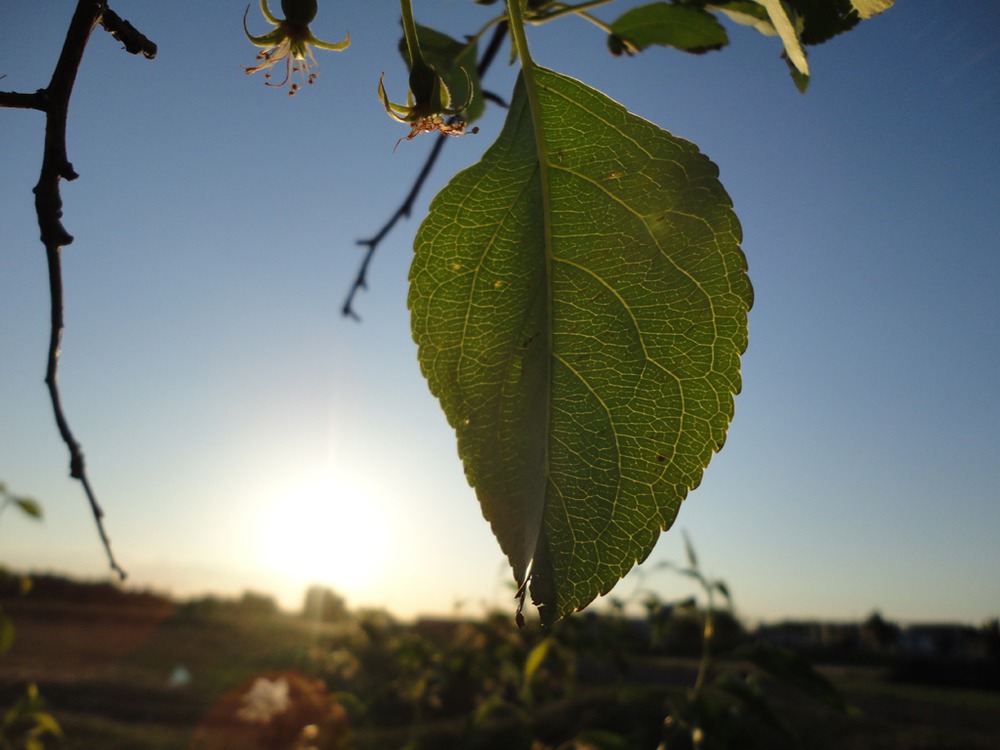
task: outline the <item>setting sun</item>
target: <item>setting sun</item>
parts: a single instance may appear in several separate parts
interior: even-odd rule
[[[260,530],[260,560],[269,570],[300,583],[320,583],[343,592],[357,591],[376,580],[385,566],[388,527],[384,511],[368,491],[338,477],[329,476],[291,486],[277,497],[262,519]]]

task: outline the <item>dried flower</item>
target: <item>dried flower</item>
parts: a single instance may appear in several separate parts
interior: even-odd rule
[[[410,126],[410,133],[403,138],[411,140],[422,132],[436,131],[446,135],[463,136],[467,123],[459,117],[470,105],[473,95],[473,85],[468,72],[464,67],[460,69],[465,76],[468,94],[467,100],[461,106],[452,106],[451,94],[444,80],[432,65],[428,64],[421,53],[417,29],[409,0],[400,1],[406,49],[410,70],[406,105],[394,103],[389,99],[384,86],[384,72],[379,80],[378,93],[387,113],[394,119]],[[478,132],[478,128],[473,128],[470,132]],[[445,117],[451,118],[450,123]]]
[[[415,65],[410,77],[410,90],[407,95],[406,105],[397,104],[389,100],[383,81],[384,74],[380,77],[378,89],[379,96],[388,114],[399,122],[410,125],[410,133],[403,138],[411,140],[420,133],[437,131],[445,135],[458,136],[478,132],[478,127],[465,132],[467,123],[459,117],[468,107],[471,102],[473,88],[470,80],[468,85],[469,99],[459,106],[451,107],[451,95],[443,80],[430,65],[419,61],[422,71]],[[456,118],[451,122],[446,121],[445,116]],[[468,72],[462,69],[468,81]]]

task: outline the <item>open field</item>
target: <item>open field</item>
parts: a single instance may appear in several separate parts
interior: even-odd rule
[[[395,624],[361,628],[356,623],[320,624],[278,613],[249,614],[236,611],[196,615],[165,602],[133,607],[33,601],[29,598],[2,603],[17,628],[13,648],[0,659],[0,705],[9,705],[28,682],[36,682],[67,735],[51,747],[170,750],[291,746],[298,728],[313,722],[329,730],[326,747],[337,746],[330,737],[341,737],[341,747],[395,748],[420,735],[422,748],[530,748],[533,737],[553,745],[587,727],[598,727],[637,737],[655,736],[663,722],[665,700],[693,684],[697,660],[629,656],[627,672],[592,655],[580,657],[565,649],[548,683],[520,695],[518,706],[502,706],[479,724],[470,723],[490,672],[520,674],[525,650],[518,650],[521,636],[507,619],[454,631],[441,652],[435,652],[434,639],[419,635],[414,627]],[[768,688],[784,719],[798,730],[804,748],[855,748],[862,750],[917,748],[1000,748],[1000,694],[888,683],[879,669],[868,667],[825,667],[822,671],[860,711],[846,715],[815,704],[782,687]],[[289,681],[296,714],[290,726],[266,736],[258,726],[236,718],[256,677]],[[489,653],[506,654],[498,664],[477,672],[469,657]],[[462,652],[463,637],[472,646]]]

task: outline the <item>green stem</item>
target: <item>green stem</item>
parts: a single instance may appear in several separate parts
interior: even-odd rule
[[[510,27],[514,45],[522,64],[522,72],[527,72],[527,69],[533,67],[534,63],[531,57],[524,29],[525,22],[522,7],[526,0],[507,0],[508,14],[510,21]],[[529,90],[529,101],[532,105],[533,114],[535,102],[531,102],[531,93]],[[534,80],[532,75],[532,86],[534,86]]]
[[[537,21],[532,21],[535,23],[542,23],[555,18],[568,14],[577,14],[584,15],[581,11],[598,6],[607,4],[616,0],[591,0],[588,2],[584,2],[577,5],[569,5],[560,3],[558,9],[548,12]]]
[[[708,597],[702,643],[702,652],[698,672],[694,686],[694,692],[698,693],[707,679],[711,666],[711,641],[714,636],[714,620],[713,616],[714,606],[714,598],[709,583],[699,575],[699,579],[706,591]]]
[[[581,18],[596,26],[604,32],[609,34],[613,33],[612,27],[589,13],[584,12],[580,12],[576,14]]]
[[[400,0],[402,21],[410,60],[409,59],[411,71],[418,60],[422,60],[419,44],[416,25],[410,0]]]

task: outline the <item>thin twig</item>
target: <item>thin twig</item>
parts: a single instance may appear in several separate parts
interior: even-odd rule
[[[123,43],[125,50],[131,54],[141,54],[148,59],[155,58],[157,51],[157,45],[144,36],[130,23],[119,16],[113,11],[106,8],[100,21],[102,26],[115,39]]]
[[[448,139],[442,134],[436,140],[410,190],[400,205],[376,234],[369,238],[356,241],[358,245],[367,248],[341,310],[343,316],[359,321],[360,317],[353,307],[353,300],[359,291],[367,288],[367,271],[374,255],[381,243],[400,219],[409,217],[414,203]],[[507,33],[507,23],[503,22],[497,25],[477,67],[477,73],[480,79],[485,75],[502,45]],[[496,95],[491,95],[490,99],[502,101]]]
[[[357,292],[362,289],[367,289],[367,270],[377,249],[384,238],[401,218],[410,216],[413,204],[432,169],[447,139],[443,134],[434,142],[432,149],[405,199],[378,232],[371,238],[357,241],[357,244],[367,248],[351,288],[342,307],[342,315],[360,322],[360,317],[353,308],[352,303]]]
[[[509,103],[497,94],[491,91],[483,90],[482,93],[483,100],[492,102],[504,109],[509,108]]]
[[[151,60],[157,48],[130,25],[107,8],[106,0],[78,0],[61,53],[48,87],[33,94],[0,93],[0,106],[38,109],[46,114],[44,150],[39,180],[34,190],[41,240],[46,249],[51,309],[51,322],[45,381],[48,389],[58,430],[70,453],[70,476],[81,483],[90,505],[97,529],[111,568],[123,580],[127,574],[114,557],[103,522],[103,513],[88,478],[82,450],[71,430],[62,405],[58,383],[58,367],[64,323],[61,251],[74,240],[62,225],[62,203],[59,184],[61,178],[70,181],[78,177],[67,156],[66,129],[69,101],[86,46],[94,29],[100,23],[132,53],[141,53]]]

